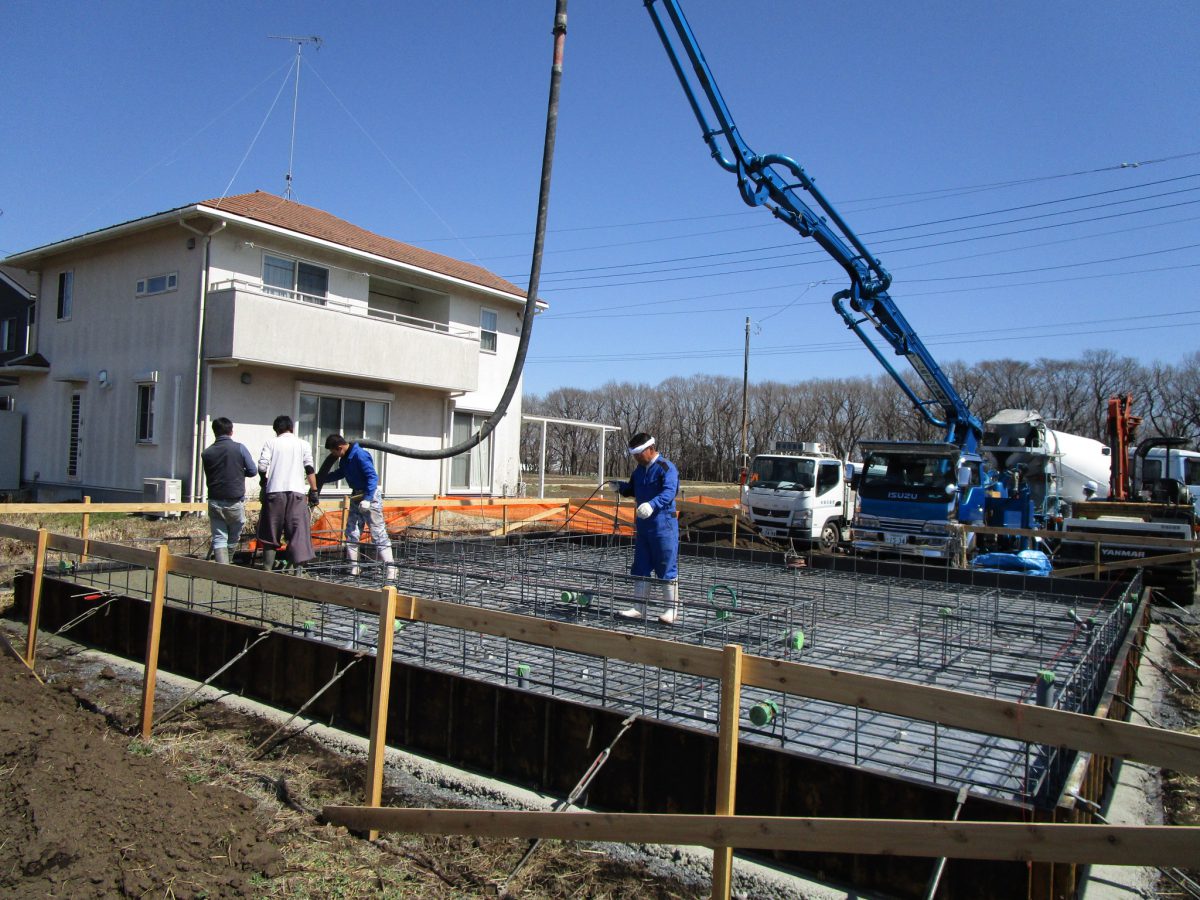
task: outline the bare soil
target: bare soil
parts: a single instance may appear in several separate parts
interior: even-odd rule
[[[1185,723],[1184,729],[1189,733],[1200,735],[1200,667],[1200,624],[1181,624],[1168,628],[1169,653],[1172,695],[1179,718]],[[1200,776],[1167,770],[1163,772],[1163,792],[1164,816],[1167,824],[1200,826]],[[1181,888],[1171,879],[1166,877],[1159,883],[1159,896],[1166,898],[1194,896],[1181,892]],[[1200,862],[1184,870],[1185,875],[1200,884]]]
[[[104,898],[330,897],[447,898],[507,896],[499,889],[527,846],[524,841],[393,834],[372,843],[320,820],[322,806],[362,803],[364,761],[336,753],[304,735],[300,720],[261,756],[255,750],[276,730],[276,723],[233,711],[218,703],[201,703],[157,728],[148,742],[133,737],[140,712],[140,667],[89,664],[78,646],[43,636],[36,668],[43,684],[6,650],[0,653],[0,777],[0,896]],[[686,898],[706,895],[705,882],[668,880],[635,863],[615,861],[602,849],[546,843],[508,887],[512,896],[539,898]],[[454,800],[392,788],[385,791],[385,806],[458,806]],[[10,644],[20,643],[24,626],[9,620],[0,625]]]
[[[144,745],[111,728],[103,715],[83,708],[68,690],[41,685],[24,665],[6,653],[0,663],[0,840],[5,850],[0,891],[11,897],[202,896],[248,897],[254,890],[254,878],[280,875],[284,865],[279,849],[261,836],[265,830],[254,800],[223,786],[183,781]]]

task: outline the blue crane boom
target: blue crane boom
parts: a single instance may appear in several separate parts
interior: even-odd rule
[[[888,294],[891,277],[827,200],[801,166],[791,158],[778,154],[757,155],[744,142],[677,0],[643,0],[715,161],[723,168],[735,174],[743,201],[750,206],[764,206],[804,237],[812,237],[850,276],[850,286],[832,296],[834,307],[925,418],[934,425],[945,429],[946,439],[968,453],[977,450],[984,429]],[[911,364],[929,396],[921,397],[891,363],[884,351],[880,338]],[[825,215],[817,215],[797,191],[804,190]],[[695,77],[690,79],[677,48],[677,42]],[[671,32],[660,13],[660,5],[670,22]],[[869,322],[879,339],[863,327]]]

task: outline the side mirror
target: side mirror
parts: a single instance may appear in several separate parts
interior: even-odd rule
[[[850,482],[851,489],[857,492],[861,482],[862,475],[860,471],[855,471],[851,477]]]
[[[971,482],[971,476],[972,474],[970,468],[965,466],[959,468],[957,472],[957,483],[959,487],[964,488],[969,486]]]

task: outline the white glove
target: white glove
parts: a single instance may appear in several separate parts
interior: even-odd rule
[[[371,512],[371,501],[367,499],[364,499],[359,502],[359,511],[364,515],[369,515]]]
[[[618,480],[609,480],[601,484],[600,488],[603,490],[610,490],[615,492],[619,492],[621,488],[622,482]]]
[[[636,514],[639,519],[644,519],[648,518],[653,514],[654,510],[650,503],[646,502],[639,505],[636,509]]]

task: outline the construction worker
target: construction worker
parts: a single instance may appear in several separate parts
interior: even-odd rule
[[[609,481],[606,485],[626,497],[632,497],[637,501],[635,526],[636,532],[634,556],[631,573],[636,579],[634,606],[618,612],[623,618],[640,619],[645,618],[651,577],[655,574],[660,581],[661,596],[664,609],[657,619],[665,625],[674,625],[682,616],[677,589],[678,526],[676,516],[675,498],[679,485],[678,471],[672,463],[657,452],[655,437],[643,432],[632,436],[627,452],[638,464],[629,481]]]
[[[318,476],[318,490],[326,484],[345,478],[352,492],[350,509],[346,524],[347,555],[351,565],[351,575],[360,575],[359,558],[359,541],[364,521],[369,523],[371,538],[376,548],[377,558],[386,565],[385,581],[395,581],[396,574],[390,542],[383,513],[381,485],[371,455],[357,443],[350,444],[341,434],[330,434],[325,441],[325,448],[330,453]]]
[[[276,435],[265,443],[260,453],[257,466],[263,491],[263,503],[260,515],[257,536],[263,548],[263,569],[269,571],[273,570],[278,549],[286,538],[290,560],[299,569],[315,558],[311,535],[307,500],[314,501],[317,489],[311,445],[293,434],[293,422],[290,416],[280,415],[272,423]]]
[[[257,475],[257,467],[247,448],[232,439],[233,423],[226,416],[213,419],[211,426],[215,437],[214,443],[202,452],[202,461],[206,481],[212,552],[216,562],[226,564],[230,562],[230,547],[238,544],[245,522],[244,506],[246,478]]]

